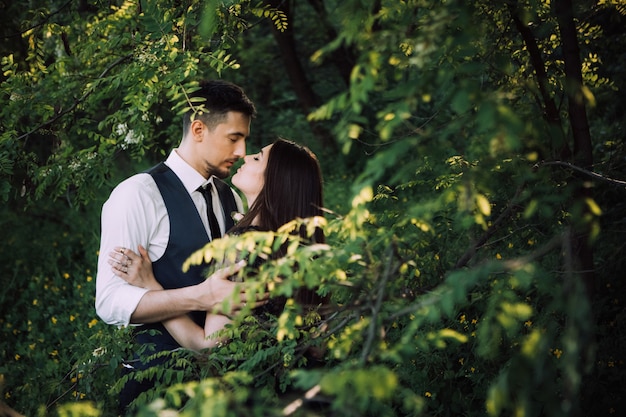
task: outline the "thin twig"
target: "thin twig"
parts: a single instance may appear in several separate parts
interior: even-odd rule
[[[579,167],[568,162],[562,161],[546,161],[535,164],[535,167],[539,167],[549,165],[554,165],[563,166],[567,167],[591,177],[599,180],[622,186],[626,186],[626,181],[619,180],[607,177],[601,174]]]
[[[505,270],[510,271],[517,270],[532,262],[540,259],[555,249],[564,246],[567,241],[567,237],[566,232],[555,236],[543,246],[528,255],[501,262]]]
[[[95,86],[92,85],[83,95],[73,103],[71,107],[64,111],[61,111],[52,118],[37,126],[31,130],[19,136],[16,140],[20,140],[29,136],[35,132],[39,130],[49,126],[59,119],[72,111],[90,95],[94,92]],[[116,66],[125,60],[131,57],[133,55],[129,54],[119,58],[108,66],[96,79],[97,80],[104,78],[104,76]]]
[[[393,257],[394,250],[392,245],[389,245],[386,253],[388,260],[383,276],[378,285],[378,291],[375,303],[372,309],[372,314],[367,336],[361,356],[360,363],[365,363],[370,353],[372,345],[376,336],[377,318],[381,308],[384,297],[386,284],[389,280],[392,271]]]
[[[490,226],[480,238],[472,244],[472,245],[458,260],[455,265],[455,269],[461,268],[467,265],[476,252],[477,249],[485,245],[491,236],[499,229],[501,224],[512,215],[516,211],[518,207],[516,203],[518,198],[525,186],[525,184],[523,184],[517,188],[514,196],[510,199],[505,208],[495,221]]]
[[[309,400],[315,397],[321,390],[321,385],[317,384],[305,392],[303,396],[293,401],[285,407],[283,409],[283,415],[287,416],[292,414],[296,412],[304,403],[304,399]]]
[[[567,244],[567,235],[564,233],[555,236],[547,243],[530,254],[514,259],[503,261],[499,261],[489,260],[480,265],[476,266],[477,269],[488,264],[494,264],[501,265],[503,271],[510,271],[519,270],[530,263],[540,259],[557,248],[562,247]],[[400,310],[389,316],[386,320],[392,322],[398,318],[408,314],[414,313],[427,306],[433,305],[440,301],[444,294],[454,291],[452,288],[446,288],[443,292],[430,294],[418,302],[410,305]]]
[[[18,37],[22,37],[24,33],[25,33],[45,24],[47,22],[55,15],[59,13],[66,7],[72,3],[72,0],[69,0],[62,6],[57,10],[47,15],[42,21],[27,28],[22,31],[22,32],[11,35],[7,35],[2,38],[7,39]]]

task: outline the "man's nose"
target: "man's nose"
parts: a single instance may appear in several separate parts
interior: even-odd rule
[[[246,154],[246,145],[245,140],[240,140],[242,141],[237,141],[237,143],[235,149],[235,155],[239,158],[245,158]]]

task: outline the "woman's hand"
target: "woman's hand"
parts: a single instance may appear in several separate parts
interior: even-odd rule
[[[108,261],[112,268],[114,274],[134,286],[155,290],[159,290],[163,289],[154,276],[152,269],[152,265],[147,252],[143,246],[138,245],[139,255],[128,248],[119,247],[115,247],[113,252],[110,252]]]

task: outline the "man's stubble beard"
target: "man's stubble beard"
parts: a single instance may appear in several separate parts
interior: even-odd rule
[[[230,174],[230,170],[225,170],[215,166],[205,161],[205,173],[207,174],[207,178],[211,178],[211,176],[214,176],[220,179],[222,179],[227,178]]]

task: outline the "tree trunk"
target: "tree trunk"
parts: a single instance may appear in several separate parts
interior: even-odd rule
[[[310,113],[314,108],[320,105],[320,101],[313,90],[298,56],[293,28],[293,15],[290,1],[276,0],[267,1],[272,7],[282,11],[287,16],[288,22],[287,28],[282,31],[278,30],[272,23],[272,32],[279,48],[288,77],[301,107],[306,114]],[[329,147],[333,149],[338,149],[332,135],[323,126],[313,121],[310,124],[312,130],[325,147]]]
[[[549,91],[548,77],[542,55],[534,35],[529,27],[521,20],[517,3],[508,3],[509,12],[516,28],[522,37],[528,51],[531,64],[534,70],[537,83],[541,95],[542,105],[542,109],[544,118],[550,127],[552,132],[558,132],[558,137],[553,137],[551,142],[557,146],[551,158],[559,158],[563,160],[569,160],[571,156],[571,151],[568,145],[566,136],[563,131],[561,120],[557,106]],[[545,160],[545,154],[540,157]]]
[[[565,69],[565,83],[568,100],[568,111],[573,141],[573,164],[588,170],[592,169],[593,159],[591,138],[584,100],[582,78],[581,60],[573,14],[572,0],[555,0],[555,11],[559,26]],[[582,218],[573,221],[583,225],[576,229],[571,242],[576,266],[590,294],[594,292],[594,275],[593,252],[589,240],[589,229]],[[584,200],[591,197],[591,189],[585,185],[585,179],[580,177],[578,173],[574,171],[572,184],[575,188],[576,203],[588,207]]]
[[[592,147],[583,94],[581,63],[571,0],[555,0],[555,11],[561,36],[561,43],[565,65],[566,91],[568,99],[568,115],[573,142],[573,153],[568,144],[568,138],[563,130],[557,107],[548,89],[548,78],[542,56],[535,38],[528,26],[521,21],[517,2],[509,3],[509,10],[514,23],[526,45],[535,74],[543,105],[544,116],[553,131],[561,132],[561,137],[556,139],[561,143],[553,156],[587,170],[591,170],[592,160]],[[579,227],[572,235],[571,246],[576,269],[580,274],[590,295],[594,291],[593,252],[589,242],[589,231],[587,226]],[[584,180],[578,172],[574,172],[569,186],[574,187],[574,204],[580,204],[586,207],[585,199],[590,197],[590,189],[584,186]],[[582,219],[574,219],[574,223],[583,224]]]
[[[355,54],[353,50],[343,45],[331,52],[331,58],[332,62],[337,69],[346,86],[350,86],[350,79],[351,73],[356,61]],[[337,38],[337,32],[329,21],[328,15],[323,0],[308,0],[308,2],[314,10],[318,16],[321,26],[320,30],[325,32],[327,41],[329,42]]]

